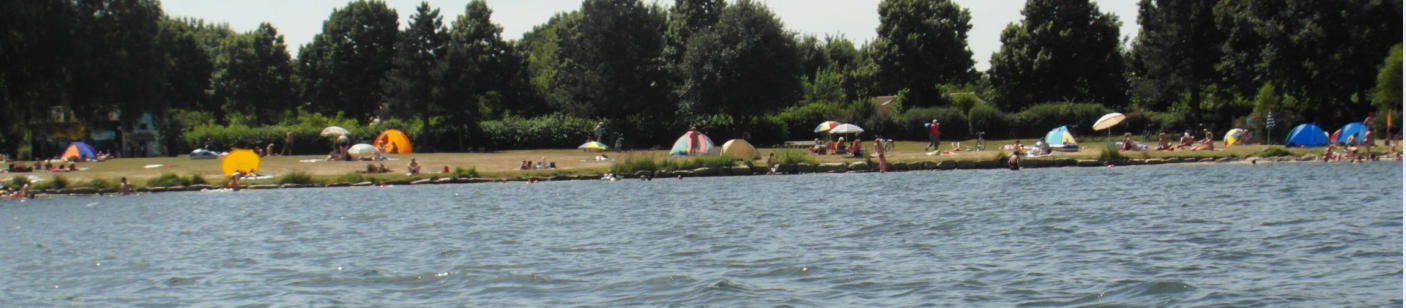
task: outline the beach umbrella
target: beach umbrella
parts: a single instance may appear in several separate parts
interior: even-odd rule
[[[1227,146],[1233,145],[1239,143],[1243,143],[1242,136],[1248,131],[1241,128],[1235,128],[1228,131],[1224,136],[1224,144]]]
[[[257,172],[260,164],[260,156],[250,149],[233,149],[223,159],[221,163],[221,170],[227,176],[233,175],[237,171],[248,173]]]
[[[371,159],[378,150],[378,149],[372,145],[364,143],[359,143],[350,147],[347,151],[348,155],[355,158],[362,159]]]
[[[587,151],[606,151],[609,147],[605,144],[597,141],[591,141],[584,143],[577,148]]]
[[[857,125],[851,124],[845,123],[847,124],[841,124],[829,130],[830,133],[835,134],[857,134],[865,131]]]
[[[343,136],[349,135],[349,131],[346,129],[339,126],[330,126],[325,128],[320,132],[320,136],[326,137],[330,137]]]
[[[815,133],[823,133],[828,132],[834,128],[840,125],[840,123],[835,121],[826,121],[819,124],[814,130]]]
[[[1102,130],[1107,129],[1120,123],[1126,118],[1124,114],[1115,112],[1104,115],[1101,117],[1094,123],[1092,127],[1094,131],[1098,131]]]

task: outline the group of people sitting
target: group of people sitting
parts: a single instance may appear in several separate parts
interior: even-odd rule
[[[34,172],[35,170],[53,172],[68,172],[79,171],[79,170],[75,163],[71,162],[66,166],[61,163],[56,165],[49,161],[40,161],[36,160],[34,166],[30,167],[23,164],[9,163],[7,168],[3,169],[0,169],[0,172]]]
[[[1374,161],[1379,159],[1379,155],[1371,150],[1374,145],[1374,141],[1372,137],[1372,132],[1369,131],[1363,134],[1362,142],[1357,142],[1356,135],[1351,135],[1342,143],[1332,143],[1326,148],[1321,160],[1325,162],[1332,161],[1350,161],[1357,163],[1368,160]],[[1388,151],[1385,155],[1394,157],[1397,161],[1401,160],[1401,153],[1397,152],[1396,147],[1389,144],[1387,144]]]
[[[520,166],[520,170],[540,170],[557,169],[555,162],[549,162],[543,156],[538,162],[534,162],[529,160],[524,160]]]
[[[846,143],[845,137],[841,137],[836,140],[831,140],[823,142],[818,138],[814,140],[814,144],[809,150],[813,153],[819,155],[851,155],[854,157],[862,157],[863,153],[862,148],[862,143],[860,138],[854,138],[851,143]]]
[[[1159,133],[1157,145],[1152,149],[1158,151],[1171,151],[1178,150],[1201,151],[1213,151],[1215,148],[1214,136],[1209,129],[1203,129],[1204,135],[1203,139],[1198,140],[1193,137],[1190,130],[1186,130],[1176,145],[1171,144],[1165,133]],[[1119,149],[1123,151],[1145,150],[1145,146],[1141,146],[1132,140],[1132,133],[1125,133],[1123,140],[1120,144]],[[1248,135],[1241,138],[1245,140],[1250,140]]]

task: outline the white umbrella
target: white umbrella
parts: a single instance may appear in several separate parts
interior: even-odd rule
[[[351,156],[357,158],[372,158],[378,150],[372,145],[363,143],[359,143],[349,148],[347,152]]]
[[[338,136],[342,136],[349,135],[349,131],[346,129],[339,126],[330,126],[325,128],[321,131],[320,136],[327,137]]]
[[[1105,115],[1099,118],[1094,124],[1092,128],[1096,131],[1107,129],[1120,123],[1126,118],[1124,114],[1120,113],[1114,112]]]
[[[851,124],[845,123],[847,124],[841,124],[829,130],[830,133],[835,134],[857,134],[865,131],[857,125]]]

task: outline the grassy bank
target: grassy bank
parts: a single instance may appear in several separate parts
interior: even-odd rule
[[[476,179],[481,180],[570,179],[598,177],[608,171],[629,176],[640,170],[667,171],[705,168],[761,167],[767,153],[776,153],[776,163],[818,165],[863,162],[873,163],[873,158],[855,158],[845,155],[813,155],[802,149],[786,148],[760,148],[763,159],[730,160],[724,157],[671,157],[664,151],[654,150],[604,153],[609,160],[596,160],[597,153],[566,149],[551,149],[508,151],[488,153],[440,153],[393,155],[391,161],[375,162],[324,161],[321,156],[276,156],[263,158],[259,173],[275,176],[271,179],[240,182],[247,185],[345,185]],[[227,181],[219,169],[220,160],[193,160],[183,157],[160,157],[156,158],[128,158],[76,164],[82,171],[60,173],[40,172],[3,174],[5,184],[17,184],[33,174],[41,180],[34,186],[39,189],[66,188],[84,188],[112,191],[124,176],[137,188],[202,185],[221,186]],[[1108,160],[1111,154],[1120,159],[1215,159],[1277,156],[1294,158],[1323,154],[1323,148],[1306,149],[1259,145],[1219,147],[1214,151],[1181,151],[1169,152],[1143,151],[1105,152],[1106,142],[1084,143],[1078,152],[1056,152],[1053,156],[1033,158],[1028,160]],[[1014,143],[1014,139],[987,141],[986,150],[945,152],[939,155],[928,155],[924,150],[925,142],[897,141],[887,156],[890,163],[917,165],[932,162],[948,162],[963,163],[996,161],[1002,159],[1001,145]],[[524,160],[555,162],[558,168],[549,170],[518,170]],[[412,157],[422,164],[423,174],[406,175],[406,166]],[[368,163],[387,166],[389,173],[365,173]],[[1386,153],[1385,147],[1376,147],[1375,152]],[[973,140],[959,141],[964,145],[974,144]]]

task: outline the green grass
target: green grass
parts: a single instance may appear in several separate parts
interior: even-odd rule
[[[1102,162],[1109,163],[1120,163],[1126,161],[1126,157],[1124,157],[1117,147],[1110,145],[1106,146],[1100,151],[1097,159]]]
[[[1259,152],[1258,156],[1265,157],[1288,156],[1292,156],[1295,154],[1282,147],[1272,146]]]
[[[109,181],[104,179],[91,179],[87,184],[87,186],[95,189],[104,190],[116,190],[121,183]]]
[[[803,150],[791,149],[780,150],[774,151],[776,157],[774,163],[783,164],[794,164],[805,163],[814,165],[818,164],[818,160],[814,156]]]
[[[162,174],[156,178],[147,181],[145,186],[152,187],[163,187],[182,186],[183,181],[181,177],[174,173],[168,172]]]
[[[294,171],[274,179],[275,183],[280,184],[295,184],[304,185],[313,183],[312,177],[308,174],[304,172],[298,171]]]
[[[470,166],[469,168],[455,167],[449,175],[452,178],[476,178],[479,176],[476,166]]]

